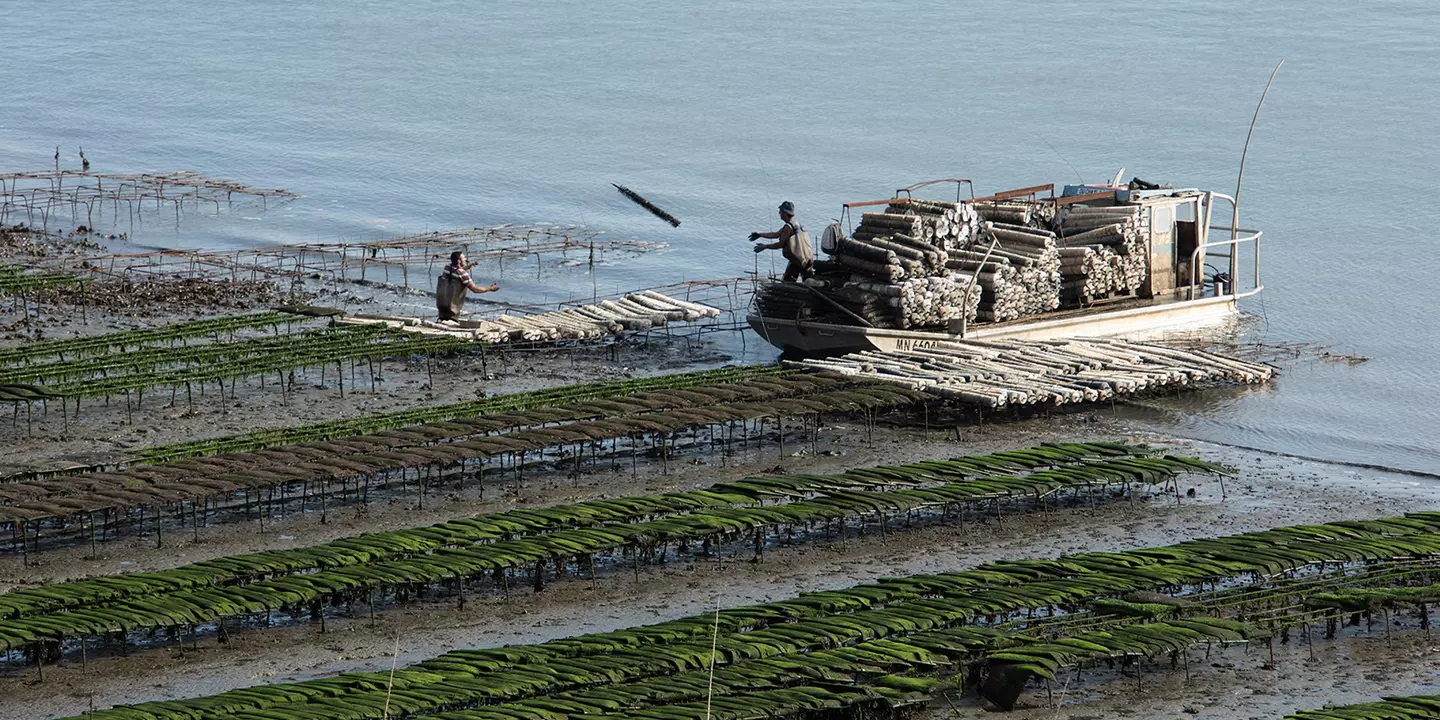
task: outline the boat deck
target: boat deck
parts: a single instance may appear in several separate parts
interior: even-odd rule
[[[1198,328],[1216,325],[1238,312],[1237,298],[1233,295],[1188,300],[1171,295],[1153,298],[1120,298],[1081,308],[1053,311],[997,323],[979,323],[969,326],[964,333],[933,330],[901,330],[749,316],[750,325],[767,341],[786,351],[810,356],[831,355],[864,350],[901,351],[964,339],[992,340],[997,339],[1045,340],[1058,338],[1123,336],[1135,339],[1151,337],[1180,328]]]
[[[1084,307],[1060,309],[999,322],[974,322],[970,327],[974,330],[1015,327],[1041,320],[1052,320],[1069,319],[1093,315],[1099,312],[1115,310],[1123,310],[1154,306],[1178,302],[1175,298],[1141,298],[1132,296],[1102,299]]]

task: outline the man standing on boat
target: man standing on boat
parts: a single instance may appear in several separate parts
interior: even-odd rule
[[[500,288],[496,283],[484,288],[474,283],[468,271],[475,263],[467,263],[463,251],[455,251],[450,254],[450,262],[443,270],[437,281],[436,300],[439,321],[457,320],[462,312],[467,290],[478,293],[494,292]]]
[[[772,232],[752,232],[748,238],[752,242],[762,238],[778,240],[771,244],[760,243],[754,246],[754,252],[758,253],[768,249],[779,249],[788,262],[783,278],[786,283],[810,277],[813,255],[809,235],[799,223],[794,220],[795,210],[792,202],[784,200],[778,208],[780,217],[784,225],[780,230]]]

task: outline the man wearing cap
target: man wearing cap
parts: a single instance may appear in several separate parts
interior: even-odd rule
[[[810,277],[813,255],[808,234],[800,224],[794,220],[795,209],[792,202],[784,200],[778,208],[780,217],[784,225],[780,230],[766,233],[752,232],[749,237],[751,242],[761,238],[778,240],[772,244],[761,243],[754,246],[754,252],[758,253],[768,249],[779,249],[788,262],[783,278],[786,283]]]
[[[468,271],[474,264],[467,264],[463,251],[455,251],[450,254],[450,263],[444,269],[438,279],[436,294],[438,318],[440,321],[457,320],[462,312],[467,290],[476,293],[494,292],[500,288],[495,283],[485,288],[476,284]]]

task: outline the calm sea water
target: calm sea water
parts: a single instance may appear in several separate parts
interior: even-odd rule
[[[99,171],[190,169],[306,195],[284,208],[149,224],[135,239],[154,246],[229,247],[347,239],[503,222],[583,223],[613,236],[670,242],[670,250],[600,270],[601,290],[741,274],[756,267],[745,234],[775,226],[774,206],[788,198],[813,230],[838,214],[841,202],[879,198],[919,179],[973,177],[981,193],[1044,182],[1102,181],[1118,171],[1181,185],[1232,191],[1246,127],[1271,66],[1286,58],[1251,147],[1241,224],[1265,229],[1264,296],[1247,307],[1265,339],[1320,342],[1374,359],[1362,365],[1306,363],[1264,390],[1213,393],[1161,403],[1171,411],[1158,421],[1195,436],[1331,458],[1440,471],[1437,302],[1440,152],[1440,14],[1424,0],[1368,3],[1235,2],[1123,4],[800,3],[781,8],[758,2],[342,3],[0,3],[0,170],[46,168],[57,144],[72,167],[82,146]],[[590,292],[591,278],[577,272],[535,280],[483,272],[522,302]],[[684,220],[673,230],[616,194],[609,182],[628,184]]]

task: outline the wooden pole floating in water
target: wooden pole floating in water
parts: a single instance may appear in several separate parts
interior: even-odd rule
[[[652,203],[642,196],[635,192],[624,186],[612,183],[612,184],[618,191],[637,204],[648,210],[654,215],[676,227],[680,226],[680,221],[670,214]]]
[[[1211,353],[1109,339],[1076,339],[1051,341],[987,341],[939,342],[933,347],[903,352],[860,352],[825,360],[808,360],[790,364],[890,382],[966,404],[991,408],[1095,402],[1121,395],[1177,387],[1197,387],[1217,383],[1261,383],[1270,379],[1273,371],[1270,367],[1215,355]]]

